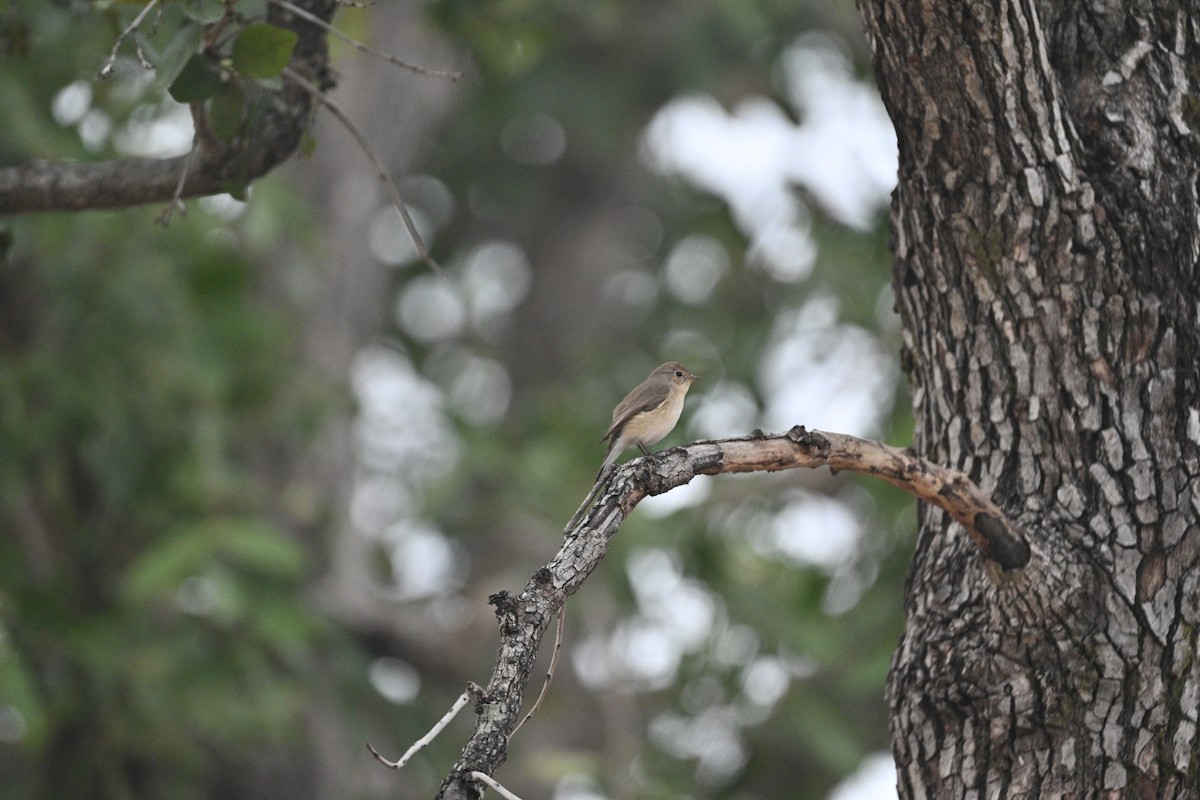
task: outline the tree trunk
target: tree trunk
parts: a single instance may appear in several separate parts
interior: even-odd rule
[[[1200,529],[1197,525],[1200,425],[1197,395],[1200,205],[1197,195],[1200,35],[1197,3],[1028,0],[958,3],[923,0],[859,0],[881,90],[900,139],[900,182],[893,198],[894,284],[914,402],[917,452],[970,474],[1024,530],[1034,553],[1028,566],[1008,573],[991,566],[943,512],[925,507],[906,593],[908,621],[888,682],[901,797],[1194,797],[1199,790],[1200,628]]]

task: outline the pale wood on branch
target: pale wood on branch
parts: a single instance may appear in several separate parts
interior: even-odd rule
[[[503,590],[488,598],[496,610],[501,637],[493,673],[476,706],[478,717],[475,731],[439,791],[438,797],[453,800],[479,798],[484,788],[471,773],[493,774],[506,759],[509,736],[516,726],[538,649],[549,622],[601,561],[614,534],[640,500],[688,483],[694,476],[823,467],[878,477],[945,511],[963,525],[983,556],[1004,570],[1020,569],[1030,560],[1030,547],[1012,521],[963,473],[933,464],[908,451],[842,434],[808,431],[799,425],[786,433],[769,435],[758,432],[743,438],[699,442],[636,459],[608,473],[608,481],[596,489],[597,501],[584,512],[576,515],[555,558],[534,573],[519,596]]]

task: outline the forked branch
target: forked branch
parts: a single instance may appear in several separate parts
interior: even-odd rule
[[[696,475],[829,467],[835,471],[850,471],[878,477],[943,510],[963,525],[984,557],[1003,570],[1020,569],[1030,560],[1030,547],[1015,524],[964,474],[931,463],[909,451],[841,434],[810,431],[798,426],[783,434],[767,435],[757,431],[749,437],[699,442],[634,460],[609,473],[608,481],[594,489],[595,505],[585,505],[568,526],[562,546],[552,560],[535,572],[518,596],[502,590],[488,599],[496,610],[501,636],[494,670],[477,706],[478,718],[474,732],[437,795],[448,800],[477,800],[481,788],[475,774],[491,775],[506,760],[509,737],[517,725],[520,708],[533,671],[535,657],[549,622],[601,561],[610,540],[640,500],[690,482]]]

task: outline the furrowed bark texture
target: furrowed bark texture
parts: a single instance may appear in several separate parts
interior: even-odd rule
[[[1024,531],[1033,552],[1028,566],[1014,573],[992,572],[943,512],[924,506],[906,594],[908,621],[888,682],[901,797],[1195,797],[1200,788],[1198,632],[1200,628],[1200,530],[1197,526],[1200,420],[1197,402],[1200,205],[1197,196],[1200,52],[1200,10],[1195,3],[1017,0],[957,3],[922,0],[859,0],[883,97],[898,131],[900,181],[893,198],[894,282],[917,423],[917,453],[969,474]]]

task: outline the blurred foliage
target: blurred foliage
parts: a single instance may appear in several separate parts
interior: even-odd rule
[[[387,635],[342,629],[307,601],[319,595],[332,525],[320,496],[294,472],[300,454],[337,404],[334,390],[298,366],[305,309],[276,271],[305,269],[280,253],[312,244],[329,207],[309,211],[273,178],[255,185],[249,209],[236,219],[200,202],[167,230],[152,224],[158,209],[8,219],[0,275],[0,687],[0,798],[262,796],[317,796],[315,769],[359,787],[334,796],[430,796],[467,733],[461,720],[408,766],[402,781],[386,771],[372,793],[346,776],[356,764],[314,756],[313,708],[334,706],[352,739],[407,746],[490,661],[493,632],[469,636],[470,658],[427,657],[419,698],[408,704],[383,704],[367,677],[379,654],[420,664],[422,655],[461,646],[428,618],[475,619],[489,590],[515,588],[556,549],[556,534],[591,484],[612,405],[659,361],[677,357],[706,378],[689,399],[689,415],[716,385],[743,387],[759,420],[767,402],[761,363],[778,321],[817,297],[837,297],[838,317],[896,350],[878,307],[889,281],[884,215],[865,231],[843,227],[809,202],[817,262],[805,280],[782,282],[745,255],[747,240],[722,203],[680,179],[655,175],[638,159],[646,125],[667,101],[699,91],[730,105],[748,95],[766,96],[794,117],[780,80],[780,57],[805,30],[833,31],[860,77],[869,71],[852,2],[438,2],[427,7],[427,24],[471,57],[473,75],[417,168],[449,191],[453,207],[431,239],[449,278],[432,280],[414,263],[391,273],[398,298],[470,292],[469,255],[497,239],[515,244],[530,264],[530,293],[513,308],[430,338],[397,324],[387,340],[435,388],[461,447],[451,468],[425,477],[408,510],[453,544],[456,583],[437,597],[395,604],[397,618],[420,622]],[[898,491],[847,476],[782,475],[710,480],[705,500],[666,516],[635,512],[586,588],[570,602],[566,651],[546,707],[515,742],[501,780],[531,798],[573,779],[612,797],[822,797],[869,753],[888,748],[882,683],[900,630],[902,585],[915,515]],[[166,88],[125,52],[111,82],[92,80],[137,4],[11,1],[0,4],[0,102],[13,112],[0,146],[0,165],[42,158],[110,158],[122,133],[163,113]],[[675,601],[647,594],[637,575],[654,563],[711,612],[712,625],[659,680],[584,688],[580,662],[622,630],[656,625]],[[832,569],[807,565],[764,546],[764,533],[788,503],[820,494],[848,507],[865,535],[856,557]],[[703,303],[684,302],[664,286],[663,265],[675,244],[698,233],[720,244],[732,261]],[[562,127],[563,154],[542,164],[510,157],[505,128],[544,115]],[[500,364],[512,391],[504,413],[491,420],[470,412],[469,363]],[[174,2],[149,43],[163,50],[216,6]],[[905,445],[912,427],[901,391],[881,420],[883,439]],[[643,276],[644,304],[620,304],[607,289],[618,272]],[[368,36],[383,5],[340,12],[346,28]],[[232,134],[244,106],[212,86],[211,96]],[[55,107],[67,86],[87,87],[81,112]],[[763,697],[761,676],[783,673],[783,691]],[[246,76],[260,67],[249,41],[241,57]],[[686,419],[663,446],[688,438]],[[373,557],[400,559],[384,546]]]
[[[159,208],[116,213],[54,214],[4,220],[0,283],[0,713],[0,798],[197,797],[229,782],[229,765],[251,765],[268,752],[300,751],[302,718],[319,648],[331,635],[300,598],[312,576],[314,547],[294,535],[319,524],[322,502],[294,474],[294,464],[337,396],[298,367],[299,305],[273,292],[258,265],[271,251],[279,233],[302,237],[293,201],[265,186],[253,208],[234,223],[197,202],[167,230],[154,223]],[[0,141],[0,162],[111,156],[121,130],[154,117],[163,90],[124,57],[113,82],[94,81],[118,30],[137,8],[89,13],[82,4],[14,2],[0,8],[0,36],[7,54],[0,66],[0,95],[14,122]],[[78,109],[55,108],[55,98],[75,84]]]
[[[292,322],[281,307],[256,301],[250,254],[214,220],[201,212],[165,231],[153,225],[152,211],[120,214],[49,215],[12,222],[6,230],[13,243],[0,270],[0,522],[7,531],[0,539],[0,701],[7,724],[0,750],[0,797],[186,797],[205,780],[210,750],[293,741],[321,627],[297,598],[311,570],[307,550],[281,527],[296,521],[278,499],[288,486],[288,462],[310,437],[327,401],[301,383],[295,362]]]

